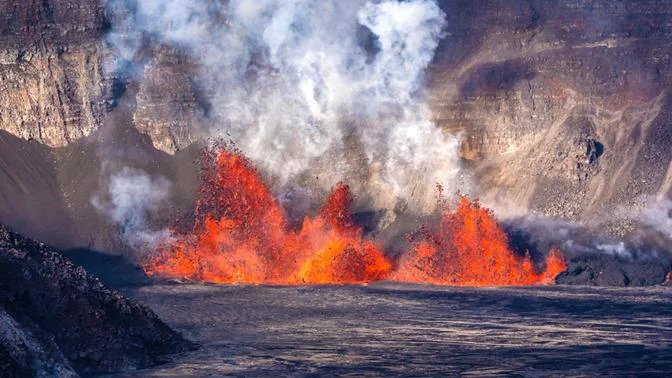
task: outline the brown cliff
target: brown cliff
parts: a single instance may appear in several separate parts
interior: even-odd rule
[[[512,214],[534,211],[553,216],[602,224],[616,233],[627,232],[627,222],[604,222],[606,217],[643,204],[644,195],[667,195],[670,189],[672,152],[671,116],[672,54],[672,6],[664,1],[648,1],[472,2],[443,1],[449,20],[448,35],[443,41],[429,80],[432,105],[437,123],[447,129],[464,133],[463,154],[473,169],[485,200]]]
[[[665,1],[478,1],[443,0],[439,2],[447,17],[447,30],[427,78],[427,94],[437,124],[448,131],[463,133],[463,162],[476,181],[479,196],[506,217],[532,212],[595,224],[617,235],[631,230],[630,209],[643,206],[646,196],[668,196],[672,186],[672,130],[670,126],[672,103],[672,5]],[[50,146],[70,146],[67,154],[76,155],[77,141],[104,126],[125,86],[122,79],[105,75],[106,50],[104,38],[109,22],[100,3],[80,0],[17,1],[1,0],[0,33],[0,129],[25,139],[34,139]],[[181,53],[161,45],[150,50],[139,80],[139,89],[130,94],[137,104],[124,122],[148,136],[151,146],[168,153],[184,149],[200,137],[200,125],[209,123],[207,98],[195,84],[199,69]],[[17,158],[3,157],[8,168],[0,174],[16,178]],[[22,183],[14,183],[11,190],[21,192]],[[60,188],[59,180],[51,180],[54,187]]]

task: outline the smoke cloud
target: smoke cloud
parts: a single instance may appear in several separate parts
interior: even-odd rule
[[[403,199],[412,210],[426,210],[434,205],[434,184],[439,183],[451,191],[461,187],[458,152],[459,137],[445,133],[431,122],[430,111],[424,100],[424,75],[442,36],[446,16],[433,0],[392,1],[336,0],[232,0],[224,4],[218,1],[158,0],[108,0],[107,5],[114,27],[107,40],[114,53],[113,69],[133,74],[128,62],[136,60],[144,40],[174,46],[188,53],[203,69],[197,80],[206,91],[212,110],[206,123],[213,125],[199,137],[229,137],[261,168],[275,178],[279,186],[286,189],[298,186],[297,176],[323,177],[317,185],[326,189],[356,171],[364,171],[367,179],[360,189],[382,207],[393,207],[397,199]],[[364,158],[354,161],[353,140]]]
[[[547,251],[554,246],[560,248],[567,257],[574,257],[589,254],[599,254],[631,259],[637,251],[632,245],[628,245],[623,241],[599,234],[583,225],[545,217],[529,215],[508,220],[507,225],[510,233],[514,234],[514,241],[519,241],[523,248],[530,248],[534,250]]]
[[[110,218],[112,222],[121,228],[120,239],[130,247],[139,250],[146,248],[151,248],[161,242],[166,241],[170,234],[167,230],[151,231],[148,222],[149,217],[165,204],[169,197],[172,185],[165,177],[153,178],[143,171],[125,166],[122,170],[110,176],[106,193],[94,196],[92,203],[96,209]]]
[[[672,201],[664,200],[652,201],[638,211],[630,210],[630,219],[638,219],[639,225],[632,232],[620,237],[600,233],[597,229],[588,227],[579,223],[573,223],[557,219],[530,215],[507,220],[506,224],[509,232],[514,236],[514,242],[518,241],[522,246],[542,251],[548,251],[552,245],[560,248],[567,257],[595,254],[604,255],[629,260],[668,259],[672,245]]]
[[[668,199],[664,198],[659,200],[650,202],[646,207],[641,210],[638,218],[641,224],[661,233],[665,237],[672,240],[672,201]]]

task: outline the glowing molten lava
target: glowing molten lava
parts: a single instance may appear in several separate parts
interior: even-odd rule
[[[508,246],[508,239],[490,211],[480,207],[477,201],[471,202],[463,196],[454,212],[444,206],[437,231],[421,230],[417,239],[411,241],[412,249],[400,259],[398,268],[393,277],[396,280],[402,281],[464,286],[495,286],[545,284],[552,283],[556,276],[567,268],[559,251],[553,248],[546,261],[546,270],[540,273],[536,273],[529,254],[524,257],[517,256]]]
[[[537,273],[529,256],[519,257],[509,249],[507,237],[489,211],[463,197],[455,212],[444,207],[437,231],[420,231],[419,237],[411,241],[411,249],[398,260],[398,270],[392,273],[392,265],[377,244],[362,237],[362,231],[351,216],[351,192],[346,184],[337,184],[315,218],[306,217],[298,230],[290,229],[284,211],[251,164],[239,151],[221,146],[207,152],[202,160],[202,178],[192,231],[186,235],[175,235],[172,241],[158,250],[145,265],[146,272],[151,275],[216,283],[324,284],[337,283],[360,283],[385,279],[425,283],[478,286],[489,285],[526,285],[552,282],[556,275],[565,270],[565,264],[559,252],[555,250],[547,258],[545,271]]]
[[[212,161],[206,161],[196,214],[196,222],[192,233],[178,238],[175,242],[161,249],[146,265],[146,271],[150,274],[217,283],[263,283],[286,284],[357,283],[383,279],[388,276],[391,266],[378,246],[371,241],[363,240],[361,229],[352,221],[350,211],[351,194],[347,185],[338,184],[316,218],[305,218],[300,231],[288,230],[284,212],[248,160],[236,151],[222,149],[215,154],[205,155]]]

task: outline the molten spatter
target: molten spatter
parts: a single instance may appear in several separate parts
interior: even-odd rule
[[[442,213],[436,229],[422,228],[410,242],[410,249],[397,262],[397,270],[392,274],[392,266],[377,243],[362,237],[362,230],[353,219],[351,213],[352,196],[348,186],[342,183],[335,186],[316,217],[305,217],[301,227],[295,230],[290,228],[282,208],[251,164],[238,150],[225,146],[219,146],[205,152],[201,159],[202,177],[193,226],[185,235],[175,232],[171,241],[154,253],[145,266],[147,274],[204,282],[223,283],[312,284],[359,283],[387,279],[409,282],[470,286],[525,285],[551,283],[566,267],[559,250],[552,250],[547,259],[545,271],[537,273],[529,255],[521,257],[509,249],[506,235],[496,222],[492,213],[463,197],[454,212],[440,199]]]
[[[546,261],[546,269],[540,273],[536,272],[529,254],[522,257],[515,254],[508,246],[508,238],[496,222],[492,213],[488,210],[480,207],[477,201],[470,202],[466,197],[462,197],[456,209],[452,212],[445,204],[437,229],[432,231],[421,229],[416,238],[410,240],[411,250],[401,257],[398,268],[392,278],[400,281],[462,286],[499,286],[545,284],[552,283],[556,276],[567,268],[559,251],[553,248]]]
[[[174,241],[160,249],[145,265],[146,272],[151,275],[217,283],[321,284],[334,283],[360,283],[387,278],[392,266],[383,254],[381,248],[373,242],[362,238],[362,231],[353,221],[350,214],[351,194],[347,185],[341,184],[336,186],[316,218],[305,218],[300,231],[288,230],[284,212],[250,162],[238,150],[220,147],[204,155],[202,177],[193,231],[185,235],[176,235]]]
[[[302,240],[308,240],[307,244],[320,247],[313,249],[309,249],[297,274],[292,277],[291,282],[298,283],[360,282],[385,279],[391,270],[391,265],[384,256],[380,247],[370,240],[362,240],[362,231],[352,218],[350,210],[352,199],[349,187],[339,182],[321,208],[320,215],[315,219],[306,218],[298,237]]]
[[[559,251],[552,250],[546,262],[546,270],[541,273],[536,273],[530,256],[518,257],[508,246],[508,239],[490,211],[480,207],[477,201],[470,202],[466,197],[462,197],[457,208],[453,212],[444,205],[437,231],[422,229],[416,238],[410,240],[411,250],[402,257],[393,278],[400,281],[417,282],[462,286],[488,286],[527,285],[551,283],[558,274],[565,270],[565,264]]]

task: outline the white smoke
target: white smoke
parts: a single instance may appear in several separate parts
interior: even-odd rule
[[[632,258],[633,256],[632,252],[628,249],[623,241],[618,241],[620,242],[609,244],[598,244],[596,247],[597,250],[601,252],[616,256],[624,257],[628,258]]]
[[[650,201],[646,207],[640,211],[638,219],[644,225],[654,230],[659,232],[667,238],[672,239],[672,200],[664,198],[654,201]]]
[[[107,216],[117,225],[121,227],[121,240],[134,249],[151,248],[169,237],[168,230],[151,231],[148,222],[148,217],[165,204],[169,197],[172,185],[165,177],[152,178],[142,170],[125,167],[120,171],[110,176],[107,188],[107,192],[101,195],[97,195],[92,198],[92,204],[96,209]]]
[[[114,23],[109,41],[118,61],[130,60],[141,45],[142,38],[147,36],[161,43],[176,46],[187,51],[202,68],[201,84],[206,87],[213,109],[209,136],[230,136],[253,161],[279,180],[281,185],[294,185],[293,180],[303,173],[332,175],[321,185],[330,186],[347,174],[347,170],[315,171],[317,160],[346,165],[352,154],[344,144],[344,138],[354,136],[363,148],[370,183],[366,189],[372,198],[401,198],[418,208],[426,208],[429,202],[434,202],[434,183],[440,183],[449,190],[457,189],[459,138],[441,131],[430,121],[431,114],[423,99],[424,75],[438,45],[445,23],[445,15],[433,0],[392,1],[336,0],[231,0],[225,5],[217,1],[157,0],[110,0],[107,5]]]
[[[588,254],[603,254],[630,259],[636,255],[637,250],[622,240],[615,240],[614,238],[599,234],[579,223],[574,223],[542,216],[526,215],[508,221],[509,225],[518,230],[525,230],[528,243],[543,250],[547,250],[554,246],[559,248],[567,257],[571,257]]]

